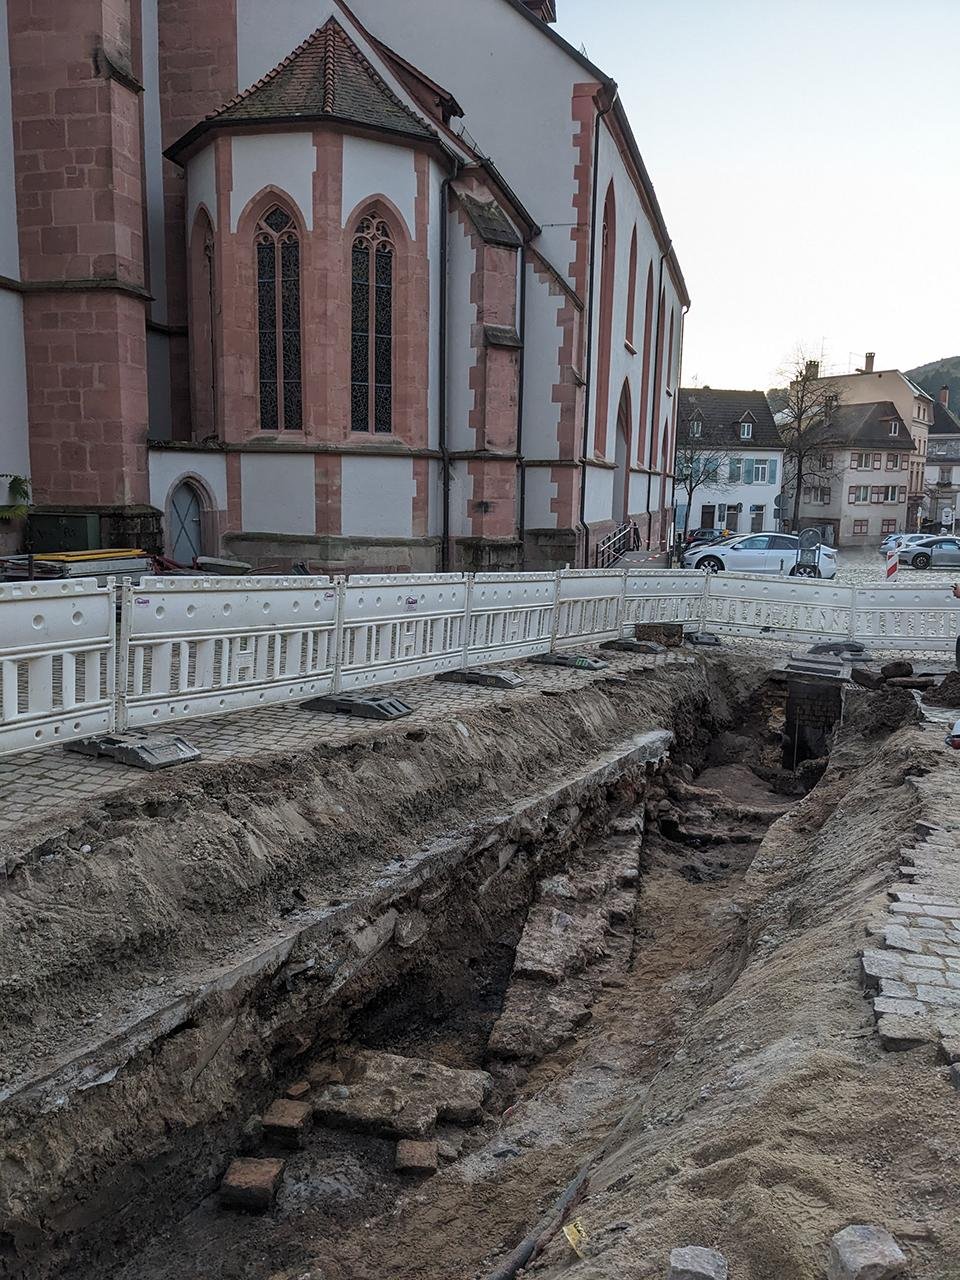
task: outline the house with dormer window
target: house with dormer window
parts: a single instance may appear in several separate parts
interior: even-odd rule
[[[779,528],[784,449],[764,392],[703,388],[680,388],[679,395],[675,520],[679,532],[701,528],[725,529],[736,533]]]

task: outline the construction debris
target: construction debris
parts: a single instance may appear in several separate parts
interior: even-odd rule
[[[870,1225],[854,1225],[846,1228],[832,1237],[828,1280],[891,1280],[903,1274],[907,1263],[906,1257],[891,1234],[883,1228]]]
[[[220,1185],[219,1196],[222,1205],[252,1212],[263,1212],[272,1207],[282,1182],[285,1161],[278,1159],[239,1158],[232,1161]]]

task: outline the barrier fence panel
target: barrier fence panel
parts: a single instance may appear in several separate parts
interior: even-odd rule
[[[736,635],[752,635],[805,642],[839,640],[850,638],[853,621],[853,588],[834,586],[828,581],[811,579],[718,574],[707,576],[704,618],[704,629]]]
[[[0,584],[0,754],[14,753],[112,730],[115,723],[116,614],[112,582],[101,588],[92,578],[66,581]]]
[[[856,640],[896,649],[917,649],[953,651],[960,631],[960,600],[955,599],[949,586],[856,588],[854,592],[854,617],[852,635]]]
[[[476,574],[473,579],[466,660],[468,666],[509,661],[550,651],[553,641],[558,585],[557,575],[553,573],[504,574]]]
[[[123,727],[139,727],[324,694],[333,690],[339,591],[328,577],[230,577],[226,578],[159,577],[142,579],[139,586],[123,586],[120,660]]]
[[[344,691],[407,680],[460,668],[464,660],[468,580],[462,575],[352,576],[343,589],[343,615],[338,688]]]
[[[597,643],[620,638],[623,606],[624,572],[615,570],[573,570],[560,573],[555,640],[558,646],[589,642]]]
[[[622,625],[623,635],[629,637],[637,624],[679,623],[692,629],[699,629],[702,623],[705,589],[705,574],[692,570],[659,571],[637,570],[627,572]]]

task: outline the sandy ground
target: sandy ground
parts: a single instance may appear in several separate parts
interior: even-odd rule
[[[902,844],[909,840],[917,804],[907,776],[960,764],[943,754],[938,731],[910,726],[871,740],[844,740],[820,786],[772,825],[759,847],[748,841],[691,848],[654,835],[649,842],[630,971],[607,988],[578,1039],[532,1069],[512,1107],[471,1135],[462,1158],[428,1181],[401,1185],[389,1171],[389,1150],[307,1150],[293,1162],[294,1194],[266,1219],[236,1218],[207,1202],[122,1271],[122,1280],[471,1280],[480,1277],[533,1228],[579,1169],[590,1173],[573,1213],[588,1237],[579,1258],[555,1226],[524,1275],[556,1280],[663,1280],[669,1248],[690,1243],[722,1248],[737,1280],[822,1280],[830,1236],[851,1222],[879,1222],[894,1232],[910,1255],[911,1280],[946,1280],[960,1260],[955,1188],[960,1165],[956,1136],[956,1095],[927,1049],[892,1055],[881,1051],[858,979],[857,953],[881,912]],[[754,758],[715,763],[697,782],[725,795],[717,822],[737,825],[750,810],[775,818],[787,802],[760,785],[747,766],[763,761],[762,742]]]

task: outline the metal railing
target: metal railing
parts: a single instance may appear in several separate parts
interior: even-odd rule
[[[596,545],[594,562],[596,569],[605,569],[613,567],[621,556],[630,551],[639,550],[641,545],[640,528],[632,521],[628,521]]]
[[[152,726],[330,693],[360,691],[462,668],[510,661],[630,635],[637,624],[672,622],[688,628],[798,642],[858,639],[889,650],[952,651],[960,628],[960,606],[944,586],[845,587],[824,580],[663,570],[626,569],[531,573],[361,576],[348,579],[296,576],[205,578],[157,577],[101,587],[91,580],[0,584],[0,756],[103,732]]]

